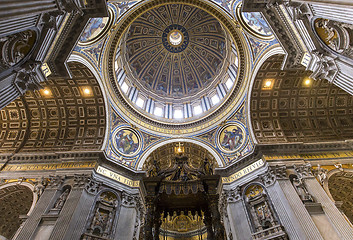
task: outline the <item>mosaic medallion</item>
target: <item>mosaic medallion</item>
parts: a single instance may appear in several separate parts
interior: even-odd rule
[[[141,140],[139,135],[138,132],[128,127],[123,127],[115,130],[113,133],[112,141],[114,149],[119,153],[125,156],[133,156],[137,154],[140,151],[141,147]]]
[[[243,146],[246,141],[246,132],[243,126],[238,123],[233,123],[223,127],[220,131],[218,135],[217,142],[219,148],[223,151],[228,153],[232,153],[237,151],[238,150]]]
[[[273,38],[273,34],[271,28],[270,28],[262,14],[263,13],[257,12],[242,12],[241,9],[241,5],[240,3],[237,7],[236,11],[237,17],[240,21],[240,22],[244,27],[247,30],[254,35],[260,38],[267,39]]]

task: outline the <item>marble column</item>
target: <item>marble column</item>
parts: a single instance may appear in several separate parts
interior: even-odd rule
[[[40,231],[38,234],[38,228],[42,220],[43,215],[47,215],[50,207],[53,205],[58,196],[57,192],[62,186],[66,177],[60,176],[54,176],[50,177],[47,185],[44,191],[37,202],[35,207],[30,215],[24,223],[20,231],[15,238],[17,240],[22,240],[35,239],[36,235],[40,235]],[[46,232],[46,236],[51,234],[50,229],[49,232]],[[54,217],[54,222],[56,219]]]
[[[248,218],[246,213],[246,209],[243,201],[241,197],[241,192],[239,186],[238,188],[232,189],[224,190],[224,194],[226,199],[226,208],[229,224],[227,235],[228,238],[232,237],[233,240],[247,240],[252,239],[252,235]]]
[[[243,201],[240,195],[240,190],[238,189],[234,189],[236,190],[227,190],[226,195],[227,193],[227,200],[228,204],[227,208],[232,235],[234,240],[236,239],[241,240],[248,240],[252,239],[252,234],[249,221],[246,213],[246,209]]]
[[[101,184],[101,183],[96,181],[92,179],[89,179],[90,184],[85,185],[85,190],[83,190],[76,208],[72,216],[71,221],[69,225],[69,227],[64,238],[65,239],[75,240],[80,238],[82,234],[86,230],[85,228],[87,223],[87,219],[89,219],[89,215],[91,210],[95,203],[96,195]],[[92,184],[93,181],[96,184]]]
[[[55,240],[64,239],[64,237],[70,225],[70,220],[71,220],[76,208],[78,205],[83,189],[73,188],[70,192],[68,197],[62,209],[59,214],[58,218],[54,226],[54,228],[49,240]]]
[[[206,227],[207,231],[207,239],[209,240],[213,240],[214,238],[214,234],[212,224],[212,219],[211,214],[209,210],[206,210],[204,216],[204,223]]]
[[[225,235],[225,230],[223,225],[221,222],[221,218],[218,207],[218,202],[219,197],[217,193],[216,195],[209,195],[209,209],[211,213],[212,217],[212,223],[214,231],[214,239],[219,240],[223,240]]]
[[[41,196],[31,214],[24,223],[24,224],[21,230],[17,236],[14,240],[26,240],[31,239],[31,236],[33,236],[41,220],[41,217],[45,212],[53,198],[55,194],[56,190],[57,189],[46,189]]]
[[[155,211],[154,216],[154,222],[153,220],[154,228],[154,240],[159,240],[160,229],[161,223],[162,225],[161,219],[161,215],[159,211]]]

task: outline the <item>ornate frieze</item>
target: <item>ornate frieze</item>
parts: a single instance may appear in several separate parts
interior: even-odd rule
[[[294,187],[298,195],[303,202],[314,202],[313,198],[309,192],[308,191],[304,181],[302,177],[298,177],[297,175],[291,175],[290,179],[292,184]]]
[[[286,170],[287,170],[287,167],[284,165],[274,165],[276,166],[272,166],[271,168],[275,175],[277,179],[286,179],[288,178]]]
[[[48,179],[43,177],[39,179],[35,182],[33,192],[37,194],[38,200],[40,197],[43,193],[48,184]]]
[[[137,195],[128,193],[126,192],[122,192],[122,206],[129,207],[136,207],[138,205],[139,197]]]
[[[222,198],[228,203],[233,203],[238,201],[241,200],[241,190],[240,186],[238,186],[234,189],[228,190],[224,190],[223,193]]]
[[[102,182],[94,180],[93,178],[89,178],[87,183],[85,187],[86,191],[91,194],[96,195],[98,191],[102,184]]]
[[[313,169],[314,176],[318,179],[321,185],[324,185],[324,183],[327,178],[327,174],[328,170],[320,167],[320,165],[317,165],[319,166],[315,169]]]
[[[66,178],[66,176],[63,176],[57,175],[55,176],[49,176],[48,187],[49,188],[60,188],[63,184]]]
[[[89,175],[85,174],[75,174],[74,177],[74,182],[73,187],[76,188],[84,188],[88,182],[90,178],[89,179]]]
[[[308,164],[297,165],[293,165],[294,169],[296,172],[299,178],[304,178],[313,177],[312,171],[311,168],[311,164],[307,163]]]
[[[261,180],[266,187],[270,186],[274,184],[276,180],[276,176],[275,172],[271,169],[269,168],[267,172],[259,176]]]
[[[61,193],[55,202],[53,206],[49,212],[49,214],[59,214],[61,211],[68,197],[70,192],[70,188],[64,188]]]

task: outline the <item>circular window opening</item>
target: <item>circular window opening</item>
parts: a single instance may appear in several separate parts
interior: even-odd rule
[[[169,34],[168,39],[171,45],[177,46],[177,45],[181,44],[183,40],[183,36],[181,32],[177,30],[172,30]]]

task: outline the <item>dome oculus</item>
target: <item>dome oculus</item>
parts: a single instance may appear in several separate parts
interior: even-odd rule
[[[183,37],[179,31],[175,30],[174,29],[171,33],[170,31],[169,37],[168,39],[171,44],[176,46],[180,44],[182,42],[183,38]]]
[[[187,47],[189,43],[189,37],[188,33],[184,27],[180,25],[174,24],[169,26],[164,30],[164,31],[162,35],[162,42],[164,47],[171,53],[179,53],[185,50]]]

